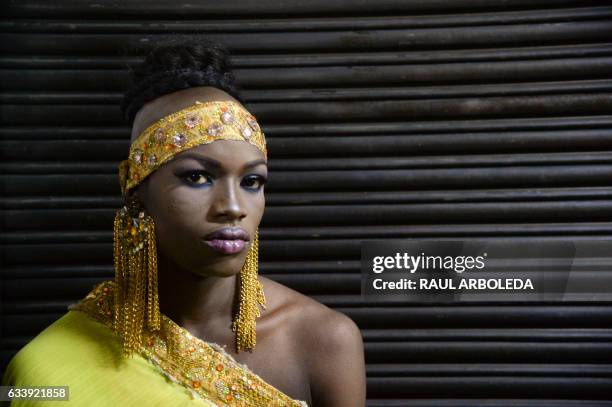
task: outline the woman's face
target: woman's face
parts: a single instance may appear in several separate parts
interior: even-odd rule
[[[265,205],[264,184],[267,179],[267,166],[262,152],[256,147],[246,142],[229,140],[218,140],[211,143],[197,146],[179,153],[149,176],[137,191],[148,213],[154,218],[159,254],[184,269],[198,275],[230,276],[239,272],[244,262],[262,217]],[[211,240],[205,238],[208,234],[226,227],[240,227],[248,233],[249,239],[242,250],[236,253],[225,253],[214,249],[209,245]],[[221,242],[217,240],[213,245],[218,247]]]

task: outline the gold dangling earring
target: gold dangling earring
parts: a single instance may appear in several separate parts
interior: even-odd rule
[[[113,329],[120,338],[124,355],[129,357],[140,346],[145,323],[152,330],[159,330],[161,321],[159,307],[157,265],[157,253],[155,235],[155,227],[152,216],[145,215],[136,197],[127,199],[127,205],[117,211],[114,222],[114,251],[115,289]]]
[[[234,318],[232,325],[232,329],[236,334],[236,352],[238,353],[242,349],[254,350],[256,343],[256,318],[261,315],[258,305],[265,309],[266,301],[262,285],[258,278],[258,229],[257,229],[246,259],[239,276],[240,286],[240,296],[239,309]]]

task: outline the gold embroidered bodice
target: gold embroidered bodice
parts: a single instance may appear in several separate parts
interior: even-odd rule
[[[138,353],[149,361],[169,379],[184,386],[195,397],[200,397],[219,406],[265,406],[308,407],[304,401],[294,400],[269,384],[242,364],[238,362],[221,347],[217,344],[206,342],[192,335],[169,318],[161,314],[161,331],[153,332],[146,330]],[[96,286],[87,296],[76,304],[70,306],[71,310],[81,311],[112,329],[113,319],[113,281],[104,281]]]

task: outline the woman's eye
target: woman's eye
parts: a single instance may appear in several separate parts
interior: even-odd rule
[[[268,181],[263,176],[255,175],[251,175],[253,176],[249,176],[245,177],[242,184],[250,189],[257,190],[258,190]]]
[[[213,180],[212,179],[209,174],[206,173],[201,171],[193,171],[182,174],[182,178],[185,179],[188,183],[192,184],[201,185],[208,183],[205,181],[209,180]]]

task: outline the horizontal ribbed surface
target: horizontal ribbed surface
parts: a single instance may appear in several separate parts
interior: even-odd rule
[[[68,304],[83,296],[97,281],[112,277],[112,218],[121,203],[115,167],[126,155],[130,130],[121,120],[118,104],[127,79],[126,64],[139,61],[152,44],[172,34],[220,39],[233,51],[237,79],[244,88],[248,106],[264,126],[270,150],[270,182],[266,187],[267,206],[261,229],[261,272],[352,317],[362,329],[366,349],[368,406],[490,406],[570,407],[612,405],[612,303],[585,302],[433,304],[372,304],[360,298],[360,240],[407,238],[554,239],[612,240],[612,8],[603,1],[548,0],[542,1],[341,1],[279,2],[267,0],[232,2],[171,2],[158,0],[114,2],[25,0],[3,5],[5,19],[0,24],[0,152],[2,228],[0,234],[2,270],[2,367],[27,341],[64,313]],[[608,258],[582,258],[574,265],[582,281],[608,281],[612,256]]]

